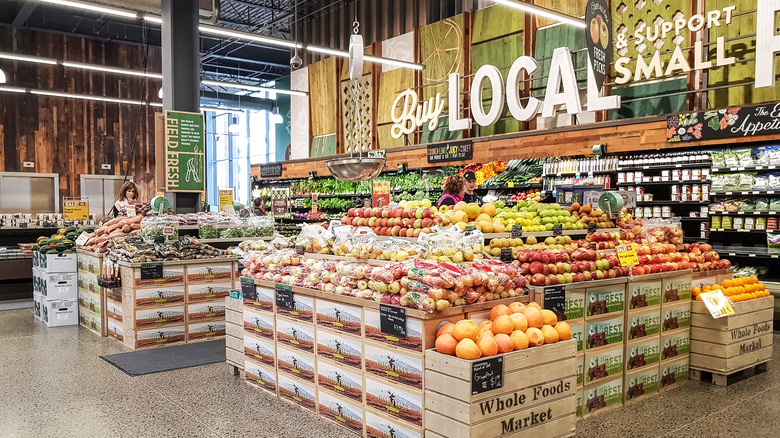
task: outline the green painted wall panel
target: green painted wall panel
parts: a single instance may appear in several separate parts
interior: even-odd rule
[[[500,5],[492,5],[494,6],[479,10],[475,14],[474,27],[472,31],[472,44],[476,44],[487,41],[507,35],[519,32],[524,29],[524,16],[523,12],[516,9]]]
[[[609,116],[610,120],[649,116],[680,112],[686,111],[685,102],[686,98],[685,94],[633,101],[631,99],[653,96],[686,90],[686,79],[682,78],[648,84],[643,84],[612,89],[612,95],[622,96],[623,102],[620,110],[610,111]]]
[[[505,82],[507,73],[513,62],[523,54],[524,36],[522,32],[509,36],[474,45],[471,50],[472,58],[472,69],[475,73],[481,66],[490,64],[498,67],[501,72]],[[517,132],[521,130],[521,123],[513,118],[505,106],[501,119],[494,125],[480,128],[479,135],[484,136],[505,133]],[[483,93],[483,110],[488,112],[492,97],[492,90],[487,84]]]

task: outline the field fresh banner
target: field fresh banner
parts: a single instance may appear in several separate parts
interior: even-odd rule
[[[667,142],[681,142],[760,135],[775,134],[780,133],[780,103],[773,103],[764,105],[741,107],[675,115],[668,117],[667,122]]]
[[[204,118],[203,114],[171,111],[166,111],[165,120],[166,184],[167,191],[180,192],[201,192],[205,190],[205,141]]]

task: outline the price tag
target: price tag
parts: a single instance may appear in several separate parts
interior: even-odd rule
[[[520,225],[513,225],[511,229],[511,238],[521,238],[523,234],[522,226]]]
[[[508,188],[514,188],[514,182],[509,182],[507,185]]]
[[[597,232],[597,223],[595,222],[589,222],[588,225],[588,233],[593,233]]]
[[[467,225],[464,231],[466,235],[470,235],[472,232],[476,230],[476,226],[472,225]]]
[[[503,382],[504,364],[502,356],[492,358],[472,363],[472,395],[475,395],[503,387]]]
[[[26,228],[28,227],[28,223],[27,222],[23,222],[19,224],[19,228]]]
[[[554,226],[553,224],[552,232],[553,236],[557,236],[562,235],[563,227],[562,229],[562,224],[555,224]]]
[[[772,195],[775,194],[775,191],[771,190],[766,192],[768,195]]]
[[[75,242],[77,246],[82,246],[87,242],[89,238],[89,234],[86,232],[82,232],[80,236],[77,238]]]
[[[163,227],[163,231],[162,231],[164,236],[170,236],[174,235],[175,230],[174,227]]]
[[[565,307],[565,285],[558,285],[556,286],[552,286],[544,287],[543,292],[543,309],[547,309],[553,312],[558,316],[559,320],[565,319],[564,313]]]
[[[134,205],[128,205],[126,206],[127,216],[134,216],[137,214],[136,211],[136,206]]]
[[[510,263],[513,261],[512,252],[512,248],[501,248],[500,256],[500,260],[505,263]]]
[[[714,290],[716,291],[707,292],[700,294],[703,302],[711,314],[713,318],[717,319],[722,317],[726,317],[735,314],[735,312],[730,302],[723,294],[721,290]]]
[[[638,256],[633,244],[628,246],[620,246],[616,247],[616,251],[619,259],[620,265],[626,267],[635,266],[639,264],[638,260]]]
[[[145,263],[141,265],[140,269],[141,271],[141,279],[163,279],[163,263]]]
[[[244,297],[251,300],[255,300],[257,296],[255,284],[253,278],[241,277],[240,280],[241,292]]]
[[[725,192],[725,195],[731,195],[734,193],[732,192]]]
[[[380,304],[380,330],[385,333],[398,337],[405,338],[407,335],[407,320],[405,308]]]
[[[756,256],[756,254],[748,254],[748,257],[752,257],[755,258]]]
[[[290,310],[294,310],[293,307],[293,294],[291,290],[291,285],[277,284],[275,286],[276,303],[277,307],[286,309]]]

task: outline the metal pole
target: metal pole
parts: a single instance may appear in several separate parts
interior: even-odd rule
[[[162,0],[162,22],[163,106],[164,110],[171,110],[191,112],[199,112],[200,102],[199,94],[200,82],[198,15],[198,0]]]

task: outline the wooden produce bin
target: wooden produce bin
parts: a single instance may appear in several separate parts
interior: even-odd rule
[[[730,279],[733,277],[733,271],[732,267],[727,269],[704,271],[697,271],[693,273],[692,280],[692,286],[701,288],[707,285],[721,284],[723,280]]]
[[[754,367],[764,369],[772,356],[773,332],[774,297],[770,296],[752,300],[734,303],[735,315],[714,319],[702,301],[692,301],[690,357],[691,378],[701,380],[701,372],[712,373],[712,382],[718,385],[726,385],[728,376],[743,370]]]
[[[425,368],[426,389],[425,394],[425,419],[426,437],[469,438],[475,437],[524,436],[542,436],[557,437],[572,434],[575,428],[577,404],[576,391],[575,342],[570,340],[512,352],[490,358],[471,361],[439,353],[434,350],[426,351]],[[495,360],[496,357],[503,360],[503,387],[474,395],[472,389],[473,367],[481,362]]]
[[[77,249],[77,272],[79,324],[100,336],[107,336],[106,295],[105,290],[98,283],[98,277],[101,273],[103,258],[103,254]]]
[[[226,311],[225,315],[226,329],[226,361],[232,368],[234,375],[238,375],[240,371],[244,369],[243,342],[244,331],[243,326],[243,304],[239,292],[235,292],[235,298],[230,296],[224,298]]]
[[[379,302],[292,286],[292,309],[277,307],[276,283],[254,279],[254,289],[243,290],[243,338],[241,345],[245,369],[243,376],[248,382],[315,413],[359,436],[382,436],[392,430],[410,437],[425,436],[425,359],[435,345],[436,332],[442,323],[487,314],[494,305],[530,301],[526,296],[450,308],[443,312],[430,313],[406,307],[406,337],[392,336],[381,331]],[[241,284],[241,279],[236,279],[236,285]],[[573,350],[569,358],[574,360]]]

